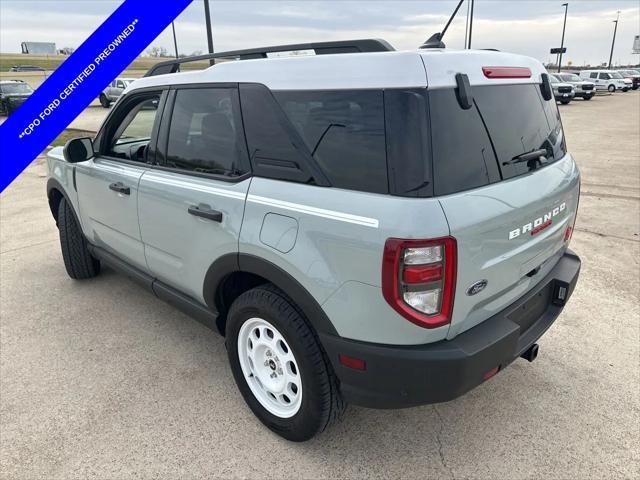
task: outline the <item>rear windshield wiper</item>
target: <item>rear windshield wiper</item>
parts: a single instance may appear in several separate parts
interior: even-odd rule
[[[545,149],[540,149],[525,153],[514,157],[511,160],[503,162],[502,165],[512,165],[520,163],[527,163],[530,169],[535,169],[539,163],[541,164],[542,162],[547,160],[548,151]]]

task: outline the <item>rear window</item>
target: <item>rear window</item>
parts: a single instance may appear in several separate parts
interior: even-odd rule
[[[558,109],[554,101],[544,101],[541,95],[539,86],[532,84],[522,84],[520,85],[485,86],[473,87],[473,94],[494,146],[502,178],[506,179],[527,173],[529,169],[526,163],[521,163],[505,165],[505,163],[525,153],[541,149],[547,149],[547,159],[543,165],[559,160],[565,153],[564,142]]]
[[[454,89],[437,89],[429,92],[433,164],[435,181],[434,190],[435,195],[445,195],[483,186],[501,179],[496,160],[489,136],[476,107],[466,110],[460,107]],[[476,95],[476,87],[472,93]]]

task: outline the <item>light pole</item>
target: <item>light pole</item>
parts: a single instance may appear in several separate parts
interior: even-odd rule
[[[175,54],[176,59],[179,58],[177,42],[175,27],[174,22],[171,22],[172,29],[173,35],[174,44]]]
[[[564,21],[563,28],[561,44],[561,50],[559,55],[558,66],[558,72],[559,74],[561,70],[562,58],[562,50],[564,47],[564,43],[566,24],[568,7],[568,3],[565,3],[561,5],[565,7],[565,10]]]
[[[206,28],[208,44],[208,50],[210,54],[214,54],[214,48],[213,43],[211,23],[209,0],[204,0],[205,18],[206,24]],[[212,58],[210,61],[210,65],[214,65],[214,61]]]
[[[467,49],[471,49],[472,37],[473,22],[474,10],[474,0],[470,0],[471,2],[471,10],[469,22],[469,26],[468,45]]]
[[[612,22],[615,23],[615,24],[613,37],[611,49],[610,56],[609,60],[608,69],[611,69],[612,65],[612,60],[615,43],[616,36],[619,17],[620,11],[618,11],[617,14],[617,19]]]

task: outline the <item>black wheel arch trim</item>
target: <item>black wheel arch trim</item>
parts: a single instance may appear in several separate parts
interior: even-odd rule
[[[62,185],[57,179],[53,178],[49,178],[47,182],[47,195],[48,201],[53,218],[55,219],[57,225],[57,211],[55,211],[51,202],[51,197],[53,190],[57,190],[63,197],[71,208],[76,222],[79,227],[81,226],[77,212],[76,212],[73,204],[68,196],[66,191]],[[75,174],[75,168],[74,171]]]
[[[269,261],[255,255],[239,253],[240,254],[227,254],[217,259],[209,268],[205,276],[203,288],[203,296],[208,307],[214,311],[218,311],[222,315],[226,314],[224,307],[220,303],[217,293],[225,278],[233,273],[240,272],[250,273],[261,277],[273,284],[285,293],[300,309],[309,321],[317,333],[321,333],[338,336],[337,331],[318,302],[297,280],[283,269]]]

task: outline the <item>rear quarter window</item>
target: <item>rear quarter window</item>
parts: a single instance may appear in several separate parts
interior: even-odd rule
[[[377,193],[388,193],[383,91],[275,91],[274,95],[291,122],[303,139],[307,147],[333,187]]]

